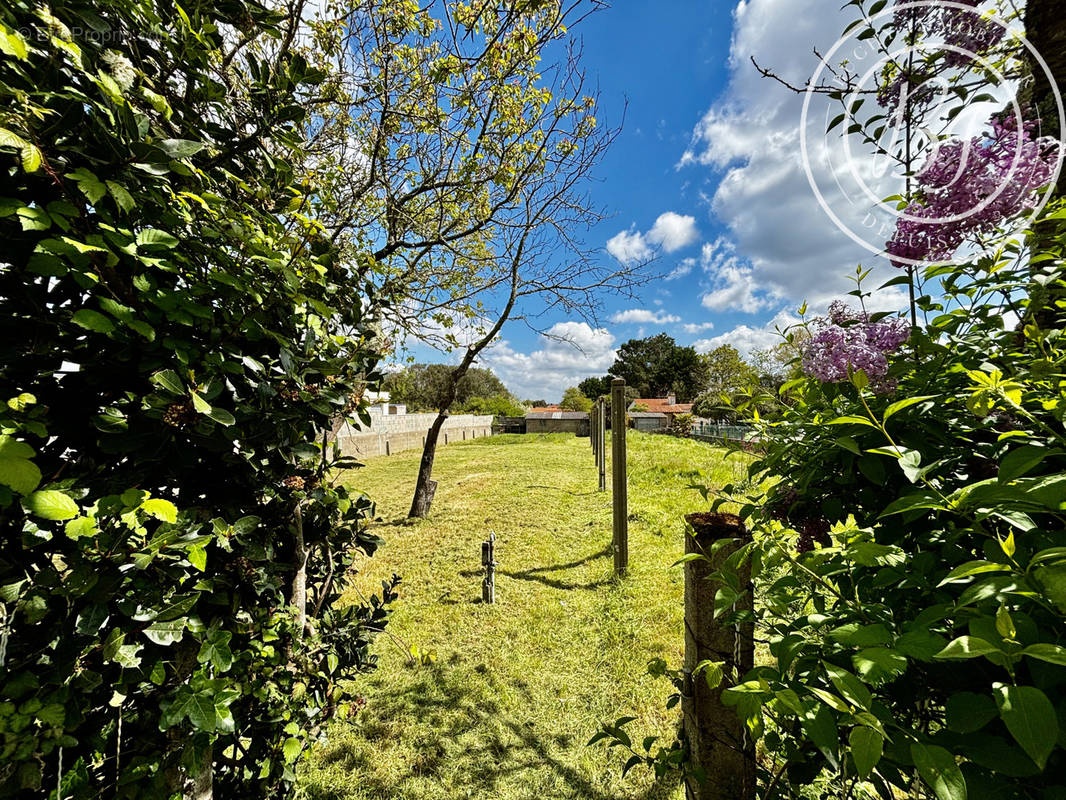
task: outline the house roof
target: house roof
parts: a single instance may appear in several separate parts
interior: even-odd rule
[[[588,412],[559,411],[552,411],[544,413],[542,409],[536,409],[526,413],[526,419],[589,419]]]
[[[527,414],[531,413],[538,414],[550,413],[564,411],[559,405],[549,405],[547,406],[543,406],[531,408]]]
[[[631,409],[638,404],[646,407],[648,413],[680,414],[684,413],[687,414],[692,413],[693,404],[670,403],[668,398],[637,398],[630,406]]]
[[[662,419],[667,417],[667,414],[659,412],[629,412],[628,415],[631,418],[653,418]]]

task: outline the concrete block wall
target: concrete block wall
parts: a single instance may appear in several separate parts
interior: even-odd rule
[[[371,422],[370,426],[345,424],[336,434],[344,454],[356,457],[368,457],[391,454],[423,448],[427,433],[437,415],[431,413],[419,414],[384,414],[381,405],[370,408]],[[440,435],[439,446],[492,435],[492,415],[451,415],[445,423]]]

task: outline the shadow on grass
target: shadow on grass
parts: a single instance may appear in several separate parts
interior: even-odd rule
[[[586,492],[575,492],[575,491],[558,487],[543,485],[528,485],[526,489],[539,489],[566,493],[576,497],[585,497],[597,494],[602,494],[598,490],[594,490]]]
[[[534,773],[549,772],[548,779],[567,786],[568,792],[554,796],[582,800],[617,800],[619,794],[603,792],[580,771],[562,759],[561,748],[584,747],[566,737],[539,732],[531,719],[526,722],[505,714],[496,698],[517,693],[530,703],[534,700],[521,680],[502,686],[488,667],[435,663],[417,668],[413,680],[402,682],[371,697],[361,727],[363,742],[353,743],[335,729],[333,740],[317,756],[319,779],[306,789],[313,800],[345,800],[348,796],[329,786],[322,773],[358,771],[360,797],[388,800],[407,798],[416,784],[444,786],[457,797],[495,798],[503,796],[517,800],[546,800]],[[659,800],[670,797],[671,785],[655,783],[639,800]],[[414,752],[399,759],[387,752],[401,738],[408,740]],[[374,769],[378,758],[391,759],[385,769]]]
[[[549,587],[565,591],[578,590],[592,590],[610,584],[612,579],[606,578],[593,582],[581,584],[568,582],[547,576],[546,573],[553,573],[573,569],[602,558],[610,557],[612,553],[611,545],[607,545],[603,550],[581,559],[561,564],[541,567],[536,567],[520,571],[497,570],[501,575],[518,580],[539,582]]]

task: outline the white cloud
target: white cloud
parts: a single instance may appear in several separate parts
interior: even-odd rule
[[[773,319],[764,326],[756,327],[741,325],[728,332],[715,337],[696,341],[693,346],[699,353],[707,353],[723,345],[732,345],[744,356],[749,356],[751,352],[773,346],[783,341],[781,335],[787,328],[800,322],[799,318],[785,309],[775,315]]]
[[[857,262],[876,268],[871,285],[894,274],[886,261],[864,250],[839,230],[821,209],[809,185],[801,159],[800,142],[803,96],[759,75],[751,61],[752,57],[792,84],[802,86],[818,66],[812,48],[826,52],[849,21],[847,13],[828,8],[823,0],[742,0],[736,5],[730,58],[731,78],[728,90],[707,111],[693,131],[692,140],[677,167],[707,170],[711,178],[720,179],[710,201],[713,213],[728,226],[732,242],[743,257],[742,263],[723,266],[704,302],[711,309],[765,307],[754,292],[746,293],[742,284],[750,282],[766,292],[797,303],[805,299],[818,306],[850,290],[848,277]],[[835,211],[848,222],[860,226],[868,211],[841,198],[828,198]],[[808,134],[812,141],[825,141],[824,118],[810,119]],[[835,173],[828,167],[814,162],[815,175],[822,169],[822,186],[833,183]]]
[[[608,240],[606,247],[608,253],[626,266],[650,259],[654,253],[646,241],[644,235],[634,229],[623,231]]]
[[[701,323],[688,323],[683,326],[683,329],[685,333],[693,335],[703,333],[714,328],[715,326],[713,322],[705,322]]]
[[[697,242],[700,235],[696,225],[695,217],[678,214],[669,210],[658,217],[650,230],[645,233],[638,231],[635,225],[626,231],[622,231],[609,239],[605,248],[615,259],[627,265],[649,260],[659,251],[671,253]]]
[[[713,288],[701,297],[702,306],[715,311],[741,311],[747,313],[756,313],[771,303],[764,288],[756,279],[752,267],[741,262],[737,255],[735,244],[720,236],[715,242],[704,244],[701,255],[701,265],[711,278]]]
[[[699,232],[696,227],[696,221],[693,216],[681,215],[674,212],[668,211],[658,217],[652,228],[646,233],[646,239],[653,244],[659,245],[666,253],[671,253],[695,242],[699,239]]]
[[[601,328],[595,329],[583,322],[563,322],[557,324],[541,335],[538,349],[530,353],[517,352],[507,341],[500,341],[487,352],[483,360],[501,379],[509,389],[525,399],[544,399],[557,402],[567,387],[574,386],[587,377],[605,374],[615,359],[614,337],[608,330]]]
[[[615,313],[611,318],[611,322],[618,324],[670,324],[680,322],[681,318],[677,316],[647,309],[630,309]]]
[[[697,259],[693,258],[687,258],[682,260],[678,266],[671,272],[664,276],[664,280],[669,281],[675,280],[688,275],[693,269],[697,263]]]

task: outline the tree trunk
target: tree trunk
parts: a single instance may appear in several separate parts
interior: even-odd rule
[[[424,518],[429,515],[437,485],[432,479],[432,472],[439,435],[449,415],[447,410],[439,412],[428,432],[423,450],[413,501],[409,513],[409,518]],[[453,383],[457,383],[459,379],[455,379]]]
[[[1039,134],[1061,139],[1064,132],[1060,129],[1059,98],[1066,85],[1066,15],[1062,14],[1061,0],[1028,0],[1025,13],[1026,37],[1043,60],[1044,65],[1027,50],[1032,81],[1027,90],[1032,94],[1027,99],[1040,120]],[[1054,286],[1034,284],[1027,313],[1018,324],[1019,331],[1032,321],[1045,330],[1056,327],[1061,316],[1057,304],[1063,293]],[[1029,243],[1034,253],[1044,249],[1054,235],[1056,224],[1052,222],[1037,224]],[[1066,170],[1063,170],[1052,192],[1055,197],[1066,193]]]
[[[1028,54],[1033,78],[1031,103],[1041,118],[1041,134],[1060,138],[1062,132],[1059,128],[1059,113],[1056,93],[1066,88],[1066,17],[1063,13],[1061,0],[1029,0],[1025,14],[1026,37],[1046,63],[1051,74],[1051,81],[1037,60]],[[1063,191],[1064,183],[1060,177],[1059,191]]]

